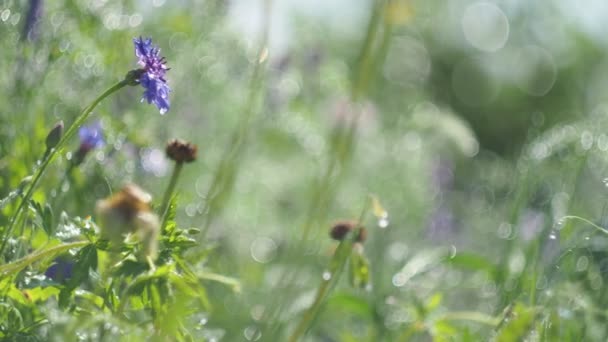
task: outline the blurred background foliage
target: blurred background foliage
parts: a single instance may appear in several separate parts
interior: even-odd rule
[[[204,231],[186,258],[198,267],[239,279],[242,291],[207,283],[208,311],[189,314],[186,323],[196,340],[284,340],[312,300],[336,243],[328,239],[328,229],[336,219],[357,219],[371,194],[377,196],[389,217],[366,216],[369,237],[364,249],[370,264],[370,285],[359,290],[341,281],[329,296],[306,339],[313,341],[474,341],[491,337],[501,341],[606,340],[606,237],[590,224],[607,224],[604,180],[608,174],[606,34],[603,25],[608,16],[608,6],[602,1],[530,1],[410,0],[363,1],[241,0],[58,0],[50,1],[0,0],[0,187],[3,198],[16,188],[43,154],[46,133],[59,119],[70,123],[89,101],[136,66],[131,38],[151,36],[169,62],[172,109],[161,117],[153,106],[138,103],[142,90],[131,86],[97,108],[91,121],[99,120],[104,129],[105,147],[94,151],[67,183],[61,180],[77,143],[52,166],[34,199],[72,217],[92,216],[96,201],[133,181],[161,200],[172,166],[163,153],[169,138],[183,138],[199,145],[199,160],[185,168],[178,187],[177,220],[182,228],[197,227]],[[39,308],[51,321],[37,332],[60,340],[77,333],[85,339],[104,339],[91,328],[118,320],[103,313],[87,316],[88,326],[56,308],[49,299]],[[14,204],[6,206],[0,224],[6,225]],[[354,121],[359,122],[352,138],[346,134]],[[561,218],[576,214],[592,222]],[[132,334],[144,339],[146,328]],[[40,6],[36,15],[29,14],[31,6]]]

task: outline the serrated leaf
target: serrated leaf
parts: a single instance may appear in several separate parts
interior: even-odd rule
[[[181,230],[168,239],[165,239],[164,244],[166,248],[170,249],[174,249],[176,248],[181,249],[185,249],[193,247],[198,245],[198,242],[194,239],[190,237],[183,235]]]
[[[57,287],[53,286],[47,286],[45,287],[37,287],[29,289],[23,290],[23,292],[29,299],[32,303],[42,302],[53,296],[58,295],[60,291]]]

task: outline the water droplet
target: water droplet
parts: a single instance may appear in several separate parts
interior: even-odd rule
[[[457,249],[455,245],[451,245],[450,250],[450,259],[453,259],[457,254]]]
[[[557,221],[556,221],[554,225],[554,229],[559,230],[561,230],[564,226],[566,219],[562,218]]]
[[[591,240],[590,239],[589,235],[588,237],[587,235],[584,239],[587,241]]]
[[[512,225],[506,222],[504,222],[499,225],[497,232],[498,237],[504,239],[510,239],[513,231],[513,229]]]
[[[65,193],[65,192],[69,191],[70,187],[69,181],[68,183],[67,181],[62,184],[61,191]]]
[[[583,271],[587,270],[589,264],[589,260],[586,256],[582,256],[577,260],[576,267],[576,271],[582,272]]]
[[[551,231],[549,234],[548,238],[552,240],[555,240],[557,237],[557,235],[555,231]]]
[[[403,272],[399,272],[395,274],[392,279],[392,282],[394,286],[399,287],[404,286],[407,281],[407,277]]]
[[[604,178],[602,182],[603,182],[606,187],[608,187],[608,178]]]
[[[262,319],[266,309],[263,305],[258,305],[255,305],[251,308],[250,313],[253,320],[258,321]]]
[[[330,280],[332,276],[331,272],[327,271],[324,271],[322,275],[323,280],[328,281]]]
[[[378,221],[378,225],[380,228],[384,228],[388,227],[389,223],[390,223],[388,217],[389,216],[382,216]]]
[[[272,260],[276,255],[277,246],[275,242],[271,239],[267,237],[258,237],[254,239],[250,246],[250,251],[252,258],[256,261],[260,263],[266,263]]]
[[[243,332],[243,333],[245,337],[248,341],[256,341],[260,339],[262,335],[261,331],[256,327],[254,326],[248,326]]]

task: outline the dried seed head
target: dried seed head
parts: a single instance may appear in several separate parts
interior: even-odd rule
[[[340,241],[344,240],[347,234],[352,231],[360,225],[355,221],[348,221],[344,220],[344,221],[335,222],[330,231],[330,236],[334,239]],[[358,236],[356,238],[355,242],[363,243],[366,240],[367,234],[366,228],[361,226]]]
[[[150,206],[151,196],[139,187],[133,184],[128,184],[119,192],[106,199],[97,202],[96,209],[102,238],[106,238],[114,243],[122,243],[126,234],[136,233],[142,243],[144,256],[155,259],[157,255],[158,236],[160,228],[160,223],[157,216],[152,212]]]
[[[173,139],[168,142],[166,148],[166,153],[168,157],[178,163],[188,162],[187,163],[195,161],[197,152],[197,146],[193,144],[180,139]]]

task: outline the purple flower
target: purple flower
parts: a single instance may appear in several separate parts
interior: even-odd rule
[[[168,69],[165,58],[160,56],[160,49],[152,45],[152,41],[150,38],[144,39],[140,37],[133,39],[135,50],[135,54],[138,59],[138,63],[142,68],[142,73],[138,81],[145,89],[142,99],[142,103],[145,99],[149,103],[154,103],[159,109],[161,114],[166,113],[170,107],[169,96],[170,89],[165,78],[165,74]]]
[[[105,143],[103,137],[101,124],[98,121],[88,126],[84,126],[80,127],[79,131],[80,145],[80,150],[85,153],[95,148],[103,147]]]
[[[73,269],[75,262],[66,258],[62,257],[57,257],[54,261],[52,265],[45,271],[45,276],[50,279],[54,281],[61,282],[65,281],[71,278],[73,273]]]

